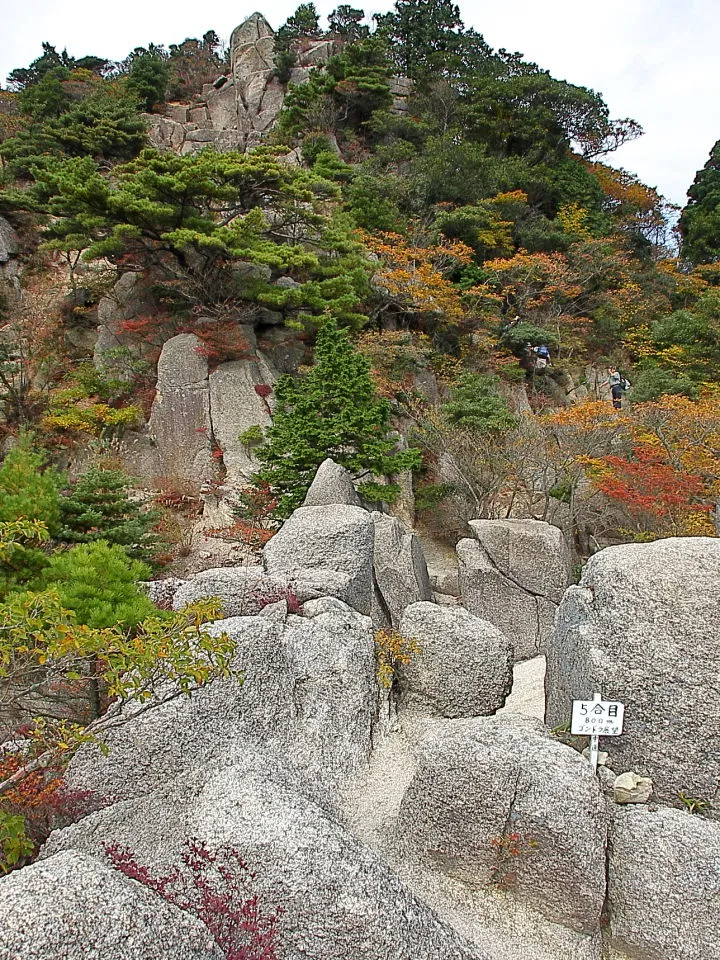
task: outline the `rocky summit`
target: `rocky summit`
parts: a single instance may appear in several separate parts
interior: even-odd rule
[[[256,11],[223,40],[212,30],[180,43],[134,48],[122,62],[43,42],[41,54],[0,85],[0,960],[720,960],[720,146],[697,176],[682,212],[626,169],[612,165],[612,151],[643,134],[639,122],[613,119],[601,95],[487,43],[448,0],[399,0],[383,15],[304,3],[281,25]]]

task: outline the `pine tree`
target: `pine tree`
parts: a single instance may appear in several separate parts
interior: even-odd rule
[[[688,192],[688,203],[682,212],[679,222],[679,226],[682,237],[681,253],[694,265],[715,262],[720,258],[720,140],[713,147],[708,160],[703,169],[698,171],[694,181]]]
[[[160,517],[159,511],[141,509],[128,495],[129,483],[126,476],[118,471],[91,468],[77,480],[69,494],[60,500],[62,523],[58,539],[71,543],[87,543],[102,540],[122,546],[127,554],[133,559],[151,562],[158,545],[158,538],[151,530]]]
[[[40,521],[50,536],[56,535],[60,525],[60,490],[64,481],[62,476],[53,468],[44,469],[45,455],[31,450],[32,440],[25,436],[14,450],[9,452],[0,468],[0,523],[12,523],[19,521]],[[31,544],[14,543],[3,560],[0,576],[0,597],[36,576],[47,563],[46,552]]]
[[[268,484],[271,492],[278,499],[277,516],[287,517],[302,501],[319,465],[329,456],[344,466],[357,478],[369,481],[364,491],[369,498],[389,500],[398,490],[372,483],[373,476],[390,475],[419,465],[420,458],[418,450],[396,451],[396,440],[390,437],[390,405],[377,396],[369,371],[369,361],[354,350],[347,331],[339,329],[334,321],[327,321],[318,333],[314,364],[304,378],[283,377],[277,383],[273,425],[268,429],[266,444],[257,451],[262,466],[256,478]]]
[[[133,629],[141,620],[159,613],[154,605],[136,585],[138,581],[147,579],[151,572],[147,565],[130,559],[120,546],[98,541],[90,544],[82,544],[65,551],[55,553],[39,579],[33,586],[38,590],[56,589],[63,608],[74,613],[79,623],[97,629],[118,626],[123,629]]]

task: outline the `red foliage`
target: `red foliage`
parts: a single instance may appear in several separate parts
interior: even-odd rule
[[[37,849],[41,846],[54,829],[67,826],[112,803],[114,799],[100,797],[92,791],[70,789],[64,781],[60,766],[56,765],[30,774],[2,796],[3,807],[9,814],[22,816],[25,820],[26,833]],[[0,754],[0,781],[5,780],[32,759],[33,753],[22,750]],[[24,736],[25,731],[17,730],[15,736]]]
[[[631,459],[611,455],[604,458],[601,462],[610,471],[594,482],[597,488],[607,496],[623,503],[631,514],[638,515],[644,513],[657,517],[677,517],[700,511],[709,511],[712,507],[700,501],[704,491],[704,484],[700,478],[683,472],[670,464],[662,451],[649,445],[638,444],[632,449]]]
[[[154,891],[167,901],[199,918],[207,927],[228,960],[277,960],[277,926],[280,910],[265,914],[261,908],[258,895],[251,892],[251,884],[255,877],[240,854],[229,845],[222,845],[211,852],[202,841],[192,838],[185,841],[185,850],[182,856],[183,868],[178,867],[167,875],[155,876],[148,867],[139,864],[131,850],[115,844],[106,846],[105,851],[113,866],[124,874]]]
[[[261,609],[273,603],[286,601],[288,613],[300,615],[302,612],[302,606],[292,583],[285,587],[281,586],[265,586],[262,581],[251,590],[251,598],[257,602]]]
[[[271,395],[272,391],[271,386],[264,384],[257,384],[253,387],[257,395],[264,399]]]
[[[193,333],[200,339],[201,344],[197,349],[198,354],[206,358],[211,368],[226,360],[252,357],[250,344],[242,334],[242,328],[237,320],[219,319],[210,317],[186,318],[176,317],[162,311],[152,314],[144,314],[121,322],[118,326],[119,335],[135,341],[151,345],[159,350],[168,339],[180,333]]]

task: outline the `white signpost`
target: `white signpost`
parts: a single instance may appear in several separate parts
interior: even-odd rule
[[[592,701],[573,700],[571,731],[572,735],[582,735],[590,737],[590,761],[593,771],[597,771],[599,736],[618,736],[623,732],[624,704],[618,701],[603,701],[600,693],[595,693]]]

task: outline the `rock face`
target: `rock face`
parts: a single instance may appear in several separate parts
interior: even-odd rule
[[[251,447],[239,439],[248,428],[258,426],[264,429],[271,424],[271,389],[276,379],[274,373],[261,354],[256,354],[256,360],[238,360],[220,364],[209,376],[210,413],[214,438],[223,452],[223,461],[227,471],[227,483],[244,483],[260,468]]]
[[[530,520],[470,521],[476,539],[465,539],[458,542],[457,551],[460,567],[460,586],[462,603],[472,613],[495,624],[512,642],[517,660],[528,659],[542,650],[553,627],[555,612],[570,579],[570,555],[560,530],[542,521]]]
[[[583,932],[596,930],[604,900],[606,821],[603,797],[588,764],[574,751],[550,738],[535,720],[490,718],[474,720],[438,721],[428,727],[417,758],[417,768],[403,798],[396,826],[396,841],[406,856],[470,887],[493,885],[518,901],[523,901],[550,920]]]
[[[419,601],[432,600],[432,590],[424,557],[418,538],[397,519],[375,511],[372,515],[374,530],[374,542],[373,565],[376,586],[383,606],[393,626],[397,626],[406,607]]]
[[[558,611],[557,628],[548,647],[546,686],[546,721],[551,728],[569,721],[572,699],[590,699],[595,691],[626,703],[624,735],[602,741],[617,772],[630,770],[652,778],[656,797],[676,800],[678,792],[711,801],[719,797],[720,769],[720,713],[711,686],[720,668],[720,541],[712,538],[678,538],[607,548],[589,560],[580,585],[569,589]]]
[[[115,285],[111,294],[102,298],[98,305],[98,335],[94,351],[94,363],[99,369],[109,368],[118,376],[132,379],[132,373],[127,364],[143,354],[141,350],[136,344],[126,344],[122,335],[122,327],[125,322],[136,319],[146,313],[157,309],[152,304],[140,274],[136,272],[127,272],[120,277]],[[118,354],[120,347],[128,359]]]
[[[154,441],[164,475],[199,482],[209,481],[217,474],[212,455],[212,426],[210,416],[210,396],[208,382],[208,364],[202,353],[202,342],[193,334],[179,334],[164,343],[158,363],[157,393],[153,404],[149,424],[149,432]]]
[[[190,835],[204,841],[210,849],[220,843],[229,843],[247,863],[253,874],[251,892],[258,895],[261,912],[281,908],[278,935],[281,956],[293,960],[309,957],[326,960],[487,960],[415,898],[375,855],[365,849],[343,827],[312,802],[280,781],[241,768],[231,768],[211,779],[193,796],[181,795],[172,806],[160,795],[100,812],[75,827],[55,835],[50,850],[70,846],[98,853],[99,836],[137,851],[139,861],[161,869],[178,863],[184,837]]]
[[[493,625],[470,614],[461,608],[449,608],[426,602],[418,602],[407,607],[400,622],[400,634],[417,639],[421,651],[413,655],[410,662],[399,669],[400,683],[400,701],[402,705],[431,716],[451,718],[491,715],[502,707],[512,686],[513,657],[511,644]]]
[[[306,495],[303,506],[308,507],[336,505],[361,506],[361,500],[354,487],[350,473],[343,467],[330,458],[326,458],[320,465]]]
[[[610,945],[621,955],[640,960],[718,960],[720,953],[718,925],[720,894],[720,824],[675,809],[663,808],[653,812],[642,806],[619,809],[614,815],[610,833],[608,894],[609,934]]]
[[[170,955],[177,960],[222,960],[223,956],[203,923],[94,857],[68,850],[0,879],[0,957],[4,960],[57,960],[61,958],[92,960],[102,957],[114,960],[165,960]]]
[[[75,757],[68,776],[72,785],[119,799],[142,795],[177,779],[186,771],[201,770],[209,773],[231,764],[236,753],[262,749],[270,757],[280,758],[299,780],[313,786],[339,782],[367,758],[370,750],[372,720],[378,695],[371,621],[355,613],[335,611],[307,619],[290,615],[284,623],[261,617],[239,617],[217,622],[208,629],[227,633],[238,642],[233,666],[243,677],[242,684],[233,678],[217,682],[188,698],[179,698],[120,727],[110,736],[108,756],[91,747]]]
[[[322,583],[328,581],[327,594],[343,600],[360,613],[370,614],[373,586],[373,522],[369,513],[358,506],[330,506],[302,507],[296,510],[264,549],[264,566],[269,575],[280,575],[300,581]]]
[[[0,264],[5,264],[16,254],[19,248],[19,244],[17,235],[8,221],[4,218],[0,216]]]
[[[274,32],[262,14],[255,13],[233,31],[230,42],[231,64],[235,90],[239,129],[244,138],[246,149],[257,144],[262,136],[276,120],[284,102],[284,88],[274,75]]]

